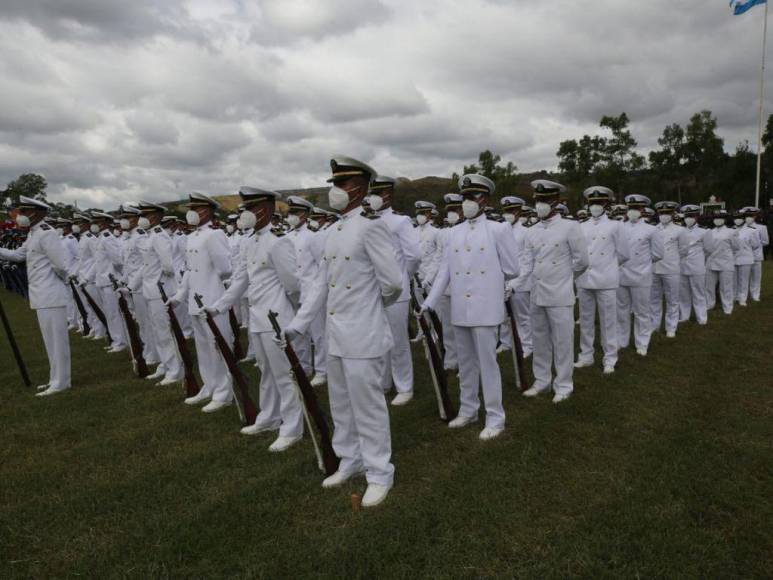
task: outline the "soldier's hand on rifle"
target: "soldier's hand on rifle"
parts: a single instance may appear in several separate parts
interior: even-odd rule
[[[423,317],[425,313],[429,312],[429,308],[425,305],[421,305],[419,309],[418,310],[414,310],[414,314],[416,318],[420,318]]]
[[[176,294],[172,296],[165,302],[165,306],[170,306],[175,307],[181,303],[182,301],[180,297]]]
[[[217,316],[224,313],[228,312],[228,308],[224,308],[216,303],[210,306],[206,306],[202,309],[213,316]]]

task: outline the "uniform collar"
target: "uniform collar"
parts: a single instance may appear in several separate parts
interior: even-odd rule
[[[562,218],[561,218],[560,214],[557,213],[545,220],[540,220],[538,223],[541,227],[546,228],[554,224],[559,222]]]
[[[272,226],[270,222],[268,224],[259,230],[255,231],[256,236],[260,236],[271,231]]]
[[[595,224],[601,223],[601,222],[609,220],[609,219],[606,213],[603,213],[602,215],[597,218],[593,217],[591,217],[591,222]]]

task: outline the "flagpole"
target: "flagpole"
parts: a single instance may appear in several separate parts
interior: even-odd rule
[[[759,208],[761,173],[762,151],[762,137],[764,94],[765,85],[764,81],[767,33],[768,11],[768,2],[765,2],[765,10],[763,34],[762,59],[761,61],[760,84],[759,116],[758,131],[758,136],[757,151],[758,149],[755,190],[755,206]]]

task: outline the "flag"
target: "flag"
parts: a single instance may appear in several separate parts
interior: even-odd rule
[[[734,15],[738,15],[742,14],[746,12],[753,7],[757,5],[766,4],[766,0],[731,0],[730,5],[733,9]]]

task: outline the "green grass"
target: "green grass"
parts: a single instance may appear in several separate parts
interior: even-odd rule
[[[556,407],[545,397],[527,401],[514,392],[509,356],[502,356],[509,427],[501,438],[484,444],[477,439],[479,427],[452,432],[438,420],[424,360],[416,349],[417,398],[411,405],[391,411],[396,485],[387,502],[374,510],[351,512],[350,494],[365,489],[361,478],[338,490],[323,490],[308,440],[279,456],[266,452],[272,436],[241,437],[235,409],[209,416],[182,404],[180,388],[160,388],[132,377],[126,353],[107,355],[99,344],[72,336],[74,388],[66,394],[38,400],[21,384],[5,337],[0,338],[0,575],[4,578],[307,577],[366,578],[593,577],[770,577],[773,563],[773,268],[767,267],[763,300],[727,317],[712,312],[708,327],[684,324],[673,341],[656,335],[646,360],[624,350],[616,374],[604,378],[598,366],[575,373],[576,396]],[[47,363],[34,316],[20,299],[0,293],[36,384],[47,381]]]

